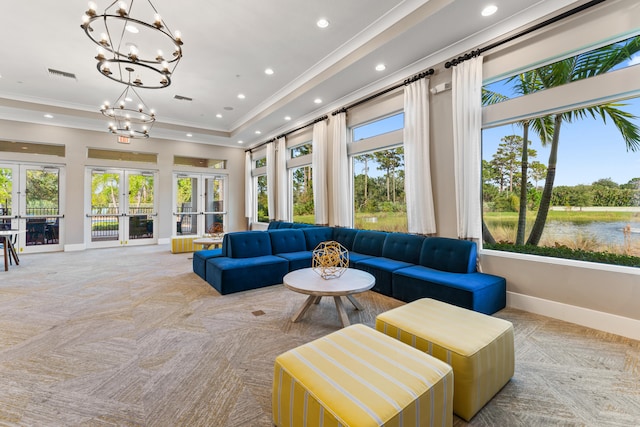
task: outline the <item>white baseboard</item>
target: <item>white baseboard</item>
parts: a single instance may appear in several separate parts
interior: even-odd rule
[[[158,245],[169,244],[171,243],[171,239],[169,238],[159,238],[157,242]]]
[[[64,246],[64,250],[65,252],[80,251],[86,250],[86,245],[84,244],[65,244]]]
[[[512,308],[519,309],[530,312],[577,324],[591,328],[615,334],[637,340],[640,340],[640,320],[638,320],[576,306],[566,304],[522,294],[507,292],[507,306]]]

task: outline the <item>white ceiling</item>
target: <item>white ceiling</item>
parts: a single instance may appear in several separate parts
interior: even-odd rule
[[[152,0],[154,5],[172,31],[178,30],[182,33],[184,57],[176,69],[169,87],[161,89],[137,89],[146,104],[156,111],[157,121],[152,130],[151,137],[247,148],[257,144],[439,63],[475,48],[479,45],[573,4],[576,0],[280,0],[187,1]],[[0,119],[30,122],[107,132],[107,122],[98,109],[106,100],[114,101],[126,87],[101,75],[96,68],[96,48],[79,26],[88,2],[81,0],[30,0],[14,2],[0,14],[0,59]],[[499,6],[498,13],[486,19],[480,15],[480,10],[490,2]],[[76,79],[50,76],[48,68],[75,74]],[[330,27],[321,30],[314,24],[321,16],[329,20]],[[98,11],[104,10],[112,1],[97,0]],[[175,94],[192,98],[192,102],[173,99]],[[386,71],[378,72],[373,68],[380,63],[386,64]],[[268,77],[263,71],[270,66],[276,73]],[[314,98],[322,98],[322,104],[314,104]],[[247,97],[243,100],[237,99],[240,92]],[[133,0],[139,4],[149,0]]]

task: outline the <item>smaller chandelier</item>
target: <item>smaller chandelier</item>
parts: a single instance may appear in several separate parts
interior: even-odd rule
[[[107,101],[101,107],[101,113],[110,119],[109,128],[110,132],[116,135],[131,138],[148,138],[151,129],[155,121],[155,114],[153,110],[150,111],[140,96],[130,84],[125,89],[112,105]],[[129,74],[135,70],[126,68]]]
[[[171,85],[171,77],[182,57],[182,40],[179,32],[172,33],[151,2],[147,0],[148,4],[134,10],[135,0],[130,0],[130,7],[123,1],[114,1],[99,15],[96,4],[91,1],[83,17],[81,26],[89,38],[98,46],[97,67],[101,74],[115,81],[132,86],[157,89]],[[133,68],[136,78],[132,81],[128,77],[126,72],[129,68]],[[146,16],[152,19],[148,22],[134,17]]]

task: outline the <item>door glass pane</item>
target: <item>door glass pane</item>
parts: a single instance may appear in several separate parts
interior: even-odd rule
[[[206,187],[205,196],[205,222],[206,233],[211,234],[222,233],[224,230],[224,188],[225,180],[220,177],[213,177],[211,178],[206,178],[205,183]]]
[[[25,178],[26,207],[26,245],[33,245],[58,244],[59,218],[56,216],[59,215],[59,171],[56,169],[47,170],[37,169],[27,169]]]
[[[177,205],[174,210],[178,214],[177,223],[177,235],[192,235],[197,234],[197,205],[198,183],[198,179],[190,177],[179,177],[177,180]]]
[[[0,168],[0,229],[11,229],[11,221],[10,216],[12,216],[12,202],[13,180],[12,168]]]
[[[119,217],[120,213],[119,200],[120,174],[92,171],[92,178],[91,211],[92,216],[91,233],[91,241],[94,242],[98,241],[119,240]]]
[[[154,184],[154,177],[140,174],[137,174],[128,176],[128,183],[129,187],[128,191],[129,223],[129,239],[152,238],[153,234],[154,192],[153,194]]]

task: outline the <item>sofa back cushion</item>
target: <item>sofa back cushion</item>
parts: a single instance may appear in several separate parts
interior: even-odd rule
[[[303,231],[300,229],[294,229],[290,228],[288,229],[279,229],[271,231],[268,234],[271,240],[271,249],[273,254],[306,251],[306,240]]]
[[[387,238],[388,233],[379,231],[359,230],[355,237],[353,245],[353,251],[358,253],[375,256],[382,256],[382,251],[385,239]]]
[[[333,240],[332,236],[333,232],[332,228],[328,227],[311,227],[302,229],[305,236],[306,242],[306,250],[314,250],[318,244],[324,241],[329,241]]]
[[[349,251],[353,250],[353,244],[355,237],[358,232],[358,230],[350,228],[337,227],[333,227],[333,231],[331,240],[333,240],[339,243],[343,246]]]
[[[457,273],[472,273],[476,271],[477,255],[477,248],[475,242],[450,238],[438,237],[429,237],[424,240],[420,256],[419,264],[431,268],[443,271]]]
[[[223,241],[223,255],[232,258],[248,258],[268,255],[272,255],[271,242],[270,236],[271,232],[257,231],[246,231],[244,232],[234,232],[225,234]]]
[[[418,264],[420,257],[422,247],[425,237],[416,235],[401,233],[389,233],[385,239],[382,251],[382,255],[383,257],[414,264]]]

